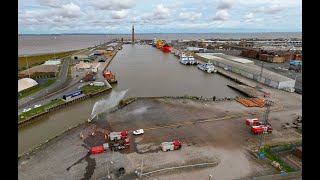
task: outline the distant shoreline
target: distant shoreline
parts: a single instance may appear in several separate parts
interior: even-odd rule
[[[298,33],[302,34],[302,32],[212,32],[208,33],[135,33],[135,35],[141,35],[158,34],[262,34],[279,33]],[[71,35],[131,35],[131,33],[118,34],[106,33],[63,33],[61,34],[18,34],[18,36],[54,36]]]

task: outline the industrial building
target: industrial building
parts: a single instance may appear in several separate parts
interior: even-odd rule
[[[237,59],[237,61],[231,60],[230,56],[222,54],[223,53],[197,53],[197,55],[207,59],[211,61],[216,67],[227,68],[229,72],[230,71],[248,78],[259,82],[271,87],[279,89],[294,88],[295,84],[295,80],[292,79],[273,72],[266,69],[263,69],[261,72],[261,67],[257,66],[252,63],[248,63],[248,59],[247,61],[240,60],[243,58],[238,59],[235,57],[232,59]]]
[[[26,70],[22,71],[18,73],[18,77],[21,78],[29,77],[30,76],[32,78],[40,78],[55,77],[57,75],[59,68],[57,65],[43,65],[45,64],[41,65],[35,66]]]
[[[25,90],[38,85],[38,83],[34,80],[30,78],[25,78],[18,80],[18,94]]]
[[[53,60],[48,60],[43,64],[46,65],[60,65],[61,64],[61,60],[59,59],[51,59]]]
[[[187,49],[186,50],[190,52],[205,52],[208,50],[206,48],[192,47],[187,47]]]

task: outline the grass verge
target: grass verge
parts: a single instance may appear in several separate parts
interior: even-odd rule
[[[85,94],[93,94],[97,92],[99,92],[106,89],[106,86],[94,86],[86,85],[80,88],[84,93]]]
[[[52,102],[49,103],[41,106],[41,107],[36,108],[24,113],[20,114],[18,117],[18,123],[23,121],[31,117],[46,111],[46,109],[50,108],[57,105],[64,103],[64,101],[60,99],[59,100]]]
[[[23,95],[19,96],[18,95],[18,100],[23,98],[42,89],[43,89],[51,85],[55,82],[56,82],[56,78],[49,80],[46,84],[39,86],[33,87],[29,89],[28,89],[21,93]]]
[[[33,67],[31,66],[39,65],[50,59],[53,59],[54,57],[58,59],[72,54],[78,52],[82,50],[76,50],[74,51],[70,51],[58,53],[57,52],[54,56],[54,53],[41,55],[27,56],[27,59],[29,68]],[[26,57],[18,57],[18,71],[25,70],[26,68]]]
[[[265,149],[264,147],[264,152],[266,157],[272,161],[275,161],[279,163],[282,168],[285,172],[293,172],[293,169],[288,166],[282,161],[277,157],[271,154],[270,151],[271,147],[266,147]]]

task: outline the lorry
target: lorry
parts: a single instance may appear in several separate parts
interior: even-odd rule
[[[111,141],[113,141],[127,138],[128,136],[128,135],[127,131],[124,131],[120,132],[110,132],[108,136],[108,139]]]
[[[251,126],[251,133],[254,134],[269,133],[270,133],[274,130],[273,129],[271,125],[259,125],[257,126]]]
[[[171,142],[162,142],[160,146],[162,150],[162,151],[166,151],[177,150],[181,149],[181,145],[182,146],[180,141],[179,140],[175,140]]]
[[[66,100],[71,99],[72,98],[83,94],[83,91],[82,90],[78,90],[78,91],[73,92],[63,95],[63,99]]]

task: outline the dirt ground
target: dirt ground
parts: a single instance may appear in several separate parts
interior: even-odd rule
[[[257,159],[246,150],[258,144],[259,136],[250,134],[250,127],[244,124],[246,118],[258,118],[262,119],[265,108],[248,108],[235,101],[219,101],[221,102],[174,99],[142,99],[134,102],[108,115],[101,115],[93,124],[89,124],[74,130],[63,137],[58,141],[47,145],[48,147],[34,155],[20,159],[18,163],[19,179],[99,179],[105,177],[109,174],[112,179],[134,179],[138,177],[133,172],[140,169],[143,160],[143,173],[165,168],[202,163],[213,163],[213,166],[185,168],[156,173],[148,175],[154,179],[185,179],[208,178],[210,173],[213,179],[232,179],[278,173],[267,159]],[[266,144],[282,143],[290,141],[301,141],[301,135],[293,129],[281,130],[281,123],[292,121],[297,113],[301,113],[301,95],[281,91],[273,94],[272,100],[277,103],[271,109],[269,119],[274,129],[273,133],[266,136]],[[103,138],[104,132],[117,131],[124,131],[129,131],[130,148],[115,152],[108,151],[104,153],[95,155],[88,154],[87,148],[104,144]],[[160,151],[160,142],[170,141],[179,139],[183,146],[181,150],[166,152]],[[131,131],[141,128],[145,129],[145,135],[133,136]],[[124,167],[126,172],[123,176],[118,173],[119,167]],[[80,131],[85,135],[85,141],[79,138]],[[91,132],[96,132],[96,136],[90,136]],[[280,91],[271,89],[270,91]]]

